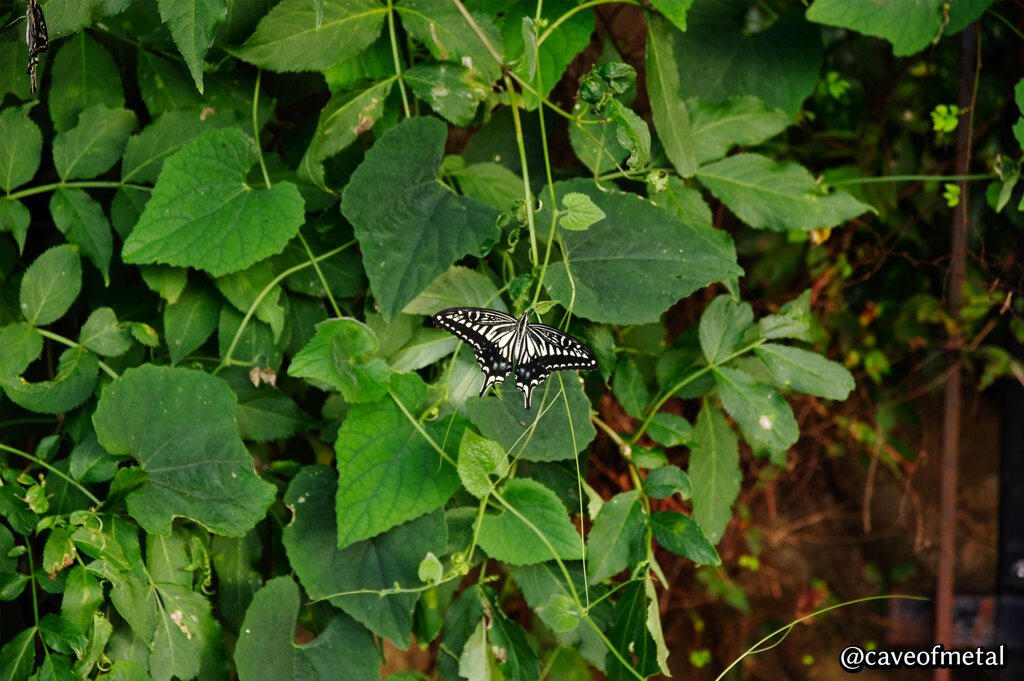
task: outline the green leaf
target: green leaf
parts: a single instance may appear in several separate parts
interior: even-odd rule
[[[217,29],[227,17],[227,0],[157,0],[162,22],[167,26],[187,65],[199,92],[203,93],[203,59],[213,42]]]
[[[531,81],[536,77],[537,57],[537,30],[533,20],[528,16],[522,17],[521,31],[527,80]]]
[[[98,579],[80,565],[76,565],[69,572],[65,585],[64,594],[61,603],[61,616],[75,626],[80,631],[87,632],[94,612],[105,602],[104,591]]]
[[[57,132],[68,130],[75,126],[81,112],[95,105],[105,105],[112,109],[122,109],[125,103],[121,79],[116,65],[110,54],[101,44],[84,32],[80,32],[62,43],[53,61],[50,91],[60,95],[48,98],[50,116]],[[51,26],[51,41],[56,35],[56,29]]]
[[[39,256],[27,270],[22,280],[20,291],[20,307],[27,321],[34,326],[41,326],[49,324],[63,317],[77,297],[81,287],[81,265],[77,254],[72,247],[64,245],[52,247]]]
[[[32,626],[22,631],[6,642],[0,652],[0,669],[4,670],[4,681],[21,681],[28,679],[35,666],[35,636],[38,628]]]
[[[486,98],[489,88],[475,79],[473,71],[463,66],[455,64],[419,64],[403,72],[403,78],[417,97],[430,105],[433,110],[454,125],[467,126],[473,121],[479,103]]]
[[[541,668],[540,660],[528,643],[523,628],[508,618],[500,608],[497,596],[490,588],[484,590],[490,605],[490,626],[487,633],[492,652],[498,655],[498,668],[502,678],[511,681],[533,681],[540,678]]]
[[[42,558],[44,571],[52,577],[64,569],[73,565],[78,554],[69,532],[63,528],[56,528],[50,532],[45,544]]]
[[[357,541],[375,536],[390,528],[441,507],[460,486],[456,468],[433,447],[445,442],[453,454],[462,434],[461,423],[456,422],[449,431],[447,424],[421,425],[414,417],[426,395],[426,386],[417,374],[400,374],[393,377],[391,394],[374,403],[354,405],[342,425],[335,445],[338,469],[343,473],[337,492],[338,546],[343,548]]]
[[[294,184],[282,181],[266,191],[254,191],[245,182],[245,175],[256,161],[259,153],[252,139],[237,129],[212,130],[191,142],[168,158],[143,213],[124,246],[122,256],[127,263],[159,263],[194,267],[218,276],[244,269],[268,256],[279,253],[296,233],[304,220],[303,201]]]
[[[124,109],[112,109],[103,104],[95,104],[80,113],[77,125],[69,130],[57,134],[53,142],[53,153],[54,165],[62,180],[93,178],[107,171],[122,157],[127,139],[137,124],[134,112]]]
[[[644,513],[635,490],[630,490],[616,495],[604,503],[594,522],[587,539],[587,553],[588,577],[590,583],[595,584],[614,576],[623,570],[638,563],[646,554],[646,545]]]
[[[665,548],[674,553],[688,558],[698,565],[721,565],[721,560],[717,552],[696,521],[687,515],[673,511],[659,511],[651,515],[650,524],[654,538]]]
[[[578,560],[582,558],[581,538],[567,515],[565,508],[552,491],[534,480],[519,478],[510,479],[499,495],[506,501],[498,515],[485,515],[481,521],[478,539],[480,546],[494,559],[513,565],[527,565],[543,562],[557,557],[563,560]],[[515,513],[506,508],[505,504],[515,509]]]
[[[274,497],[274,487],[256,475],[252,458],[239,438],[234,417],[235,395],[222,380],[199,371],[150,366],[129,369],[103,390],[93,420],[100,443],[109,452],[116,455],[130,454],[148,475],[146,482],[127,496],[128,511],[148,533],[168,534],[174,516],[183,516],[198,522],[213,533],[240,537],[262,519]]]
[[[691,129],[691,120],[686,102],[682,99],[676,54],[676,40],[680,35],[662,15],[650,14],[648,18],[648,28],[646,54],[646,80],[651,106],[651,113],[659,138],[664,146],[666,154],[681,177],[691,177],[696,170],[695,137]],[[683,22],[685,28],[685,9]]]
[[[714,545],[720,541],[731,516],[731,507],[739,493],[741,477],[737,438],[723,415],[705,400],[697,419],[694,431],[694,439],[698,447],[692,451],[688,471],[693,491],[692,501],[694,517]]]
[[[595,321],[617,324],[637,324],[657,321],[663,311],[683,297],[715,281],[742,274],[734,259],[723,252],[720,245],[702,231],[675,218],[664,209],[635,195],[617,192],[602,192],[589,180],[574,180],[555,184],[556,199],[571,191],[585,193],[608,216],[584,232],[566,232],[561,235],[573,277],[574,291],[563,266],[550,267],[545,282],[551,297],[581,316]],[[538,224],[549,224],[550,216],[545,207],[537,218]],[[635,230],[640,232],[629,239],[622,236]]]
[[[653,498],[660,499],[668,498],[678,493],[683,500],[689,499],[691,495],[691,483],[685,472],[673,465],[666,465],[654,469],[650,471],[644,481],[644,490],[647,495]]]
[[[57,374],[54,380],[29,383],[20,377],[0,378],[0,384],[9,399],[25,409],[39,413],[55,414],[68,411],[80,405],[92,394],[99,366],[97,357],[84,348],[67,348],[61,355],[57,367]]]
[[[608,102],[608,112],[612,119],[616,121],[616,139],[620,145],[631,153],[626,163],[630,169],[638,169],[646,167],[650,161],[651,138],[649,128],[646,122],[630,109],[617,100],[613,99]]]
[[[486,307],[504,312],[507,311],[494,283],[485,275],[465,267],[454,265],[436,279],[403,309],[403,313],[418,315],[432,315],[443,309],[460,306],[471,307]]]
[[[126,145],[121,168],[123,181],[137,183],[156,183],[165,159],[207,131],[233,124],[238,120],[232,111],[213,112],[196,109],[177,109],[166,111],[139,133],[130,137]]]
[[[379,679],[380,658],[371,634],[344,615],[335,612],[319,635],[313,640],[300,646],[294,640],[301,605],[299,588],[290,577],[278,577],[271,580],[255,595],[241,628],[234,658],[240,681],[259,681],[265,679],[288,681],[329,678],[344,668],[346,678],[363,681]]]
[[[117,660],[110,667],[108,673],[97,676],[97,681],[154,681],[152,676],[148,674],[145,667],[139,662],[132,660]]]
[[[271,327],[275,341],[279,339],[284,329],[285,311],[280,303],[281,289],[275,285],[275,275],[270,260],[263,260],[245,269],[217,278],[215,284],[218,290],[239,312],[246,313],[253,309],[256,318]]]
[[[693,439],[693,432],[691,424],[683,417],[673,413],[665,412],[657,412],[652,418],[646,432],[652,440],[666,447],[673,447],[690,443]]]
[[[711,365],[722,361],[735,352],[746,331],[753,323],[753,309],[749,303],[736,303],[727,295],[722,295],[715,298],[702,314],[699,327],[700,344],[705,358]]]
[[[633,581],[625,588],[616,602],[611,617],[612,626],[607,635],[608,642],[617,650],[622,658],[632,664],[633,670],[627,670],[612,652],[608,651],[606,661],[606,674],[611,681],[623,681],[636,678],[638,672],[643,679],[651,676],[659,671],[655,643],[646,627],[648,612],[645,585],[639,581]]]
[[[508,457],[504,449],[494,441],[480,436],[468,429],[463,434],[459,450],[457,468],[460,479],[465,489],[479,499],[485,499],[491,492],[492,481],[489,476],[495,474],[498,482],[508,475],[509,467]]]
[[[69,472],[74,479],[85,483],[104,482],[113,478],[117,470],[118,460],[106,452],[98,443],[95,433],[91,433],[88,437],[76,446],[69,457]]]
[[[680,76],[680,93],[685,99],[694,96],[710,102],[721,102],[733,96],[756,95],[769,106],[780,108],[791,116],[795,115],[804,101],[814,90],[822,64],[822,42],[819,29],[806,21],[796,7],[786,11],[769,27],[763,30],[764,22],[752,29],[747,20],[750,3],[734,0],[727,2],[698,2],[687,12],[687,32],[677,38],[676,58]]]
[[[113,310],[108,307],[100,307],[93,310],[80,331],[79,342],[89,350],[102,356],[115,357],[122,355],[131,348],[131,337],[127,330],[120,325]]]
[[[409,342],[387,360],[389,365],[395,372],[404,373],[417,370],[432,364],[439,359],[451,353],[457,347],[458,339],[445,332],[426,328],[417,328]]]
[[[605,219],[605,213],[593,203],[587,195],[575,192],[568,192],[562,198],[562,203],[565,212],[559,216],[559,226],[564,229],[575,231],[581,231],[585,230],[598,221]]]
[[[165,306],[163,315],[164,333],[172,365],[176,364],[205,343],[217,326],[221,303],[217,296],[206,287],[195,284],[187,287],[181,295],[171,304]]]
[[[69,240],[79,247],[81,251],[102,273],[105,283],[109,285],[109,267],[113,249],[113,238],[110,225],[99,203],[81,189],[67,189],[62,187],[52,194],[50,204],[50,210],[54,223]]]
[[[846,368],[815,353],[796,348],[771,343],[767,343],[755,348],[755,353],[765,364],[779,383],[801,392],[836,400],[845,400],[856,385],[853,378]]]
[[[23,253],[28,230],[31,220],[31,216],[27,207],[21,202],[4,197],[0,197],[0,232],[10,232],[18,245],[19,254]]]
[[[704,185],[745,223],[755,228],[767,228],[777,231],[807,231],[835,226],[869,211],[876,212],[874,208],[841,191],[826,192],[802,165],[790,162],[780,163],[759,154],[744,153],[731,156],[698,169],[697,178]]]
[[[425,45],[436,59],[444,61],[454,61],[470,68],[480,79],[489,84],[500,77],[501,63],[497,61],[462,15],[456,6],[446,0],[404,0],[395,7],[404,27],[410,35]],[[503,50],[501,36],[486,15],[473,13],[473,18],[478,28],[500,56]]]
[[[659,11],[681,31],[684,32],[687,30],[686,17],[687,12],[692,6],[694,0],[651,0],[651,5]]]
[[[315,599],[326,598],[376,633],[391,640],[401,648],[409,645],[413,619],[413,609],[418,597],[417,592],[375,593],[392,590],[397,585],[408,588],[420,585],[419,564],[428,553],[444,554],[446,539],[446,530],[442,514],[438,510],[394,527],[376,537],[351,544],[342,550],[336,548],[338,528],[334,510],[337,480],[336,473],[326,466],[304,467],[290,484],[283,501],[294,511],[294,519],[281,533],[288,557],[309,597]],[[348,593],[362,590],[367,593]]]
[[[879,6],[867,0],[825,0],[821,2],[816,1],[806,12],[806,19],[811,22],[846,28],[867,35],[882,38],[892,43],[894,56],[901,57],[912,55],[924,49],[941,34],[945,18],[942,0],[922,0],[911,3],[885,3]]]
[[[596,431],[590,420],[590,403],[583,391],[582,382],[570,373],[560,373],[550,377],[535,390],[532,412],[524,412],[521,392],[507,387],[500,393],[500,397],[471,397],[466,402],[468,416],[484,436],[497,442],[514,459],[520,458],[531,461],[557,461],[575,458],[595,437]],[[563,385],[565,390],[565,398],[560,394]],[[567,399],[568,409],[563,399]]]
[[[618,143],[616,136],[617,125],[593,110],[589,110],[582,116],[582,122],[569,127],[570,142],[577,157],[590,171],[595,177],[603,173],[614,169],[628,157],[629,152]]]
[[[745,434],[754,442],[778,450],[786,450],[799,439],[799,429],[789,405],[778,393],[777,389],[755,381],[745,373],[736,369],[720,367],[714,370],[714,377],[724,407],[743,429]]]
[[[92,24],[101,17],[120,13],[126,9],[131,0],[50,0],[45,7],[50,40],[76,32]]]
[[[0,111],[0,127],[4,132],[0,137],[0,189],[7,193],[31,180],[34,176],[40,164],[42,145],[42,134],[35,122],[28,115],[31,107],[9,107]]]
[[[758,322],[759,332],[763,338],[770,339],[793,338],[809,342],[812,340],[810,331],[813,320],[810,310],[811,289],[807,289],[798,297],[782,306],[778,314],[764,316]]]
[[[477,250],[485,240],[498,238],[495,211],[479,201],[456,195],[438,181],[438,173],[447,132],[445,125],[437,119],[419,117],[408,119],[385,133],[367,153],[363,162],[353,174],[343,196],[342,212],[353,226],[362,250],[365,268],[382,315],[389,321],[456,260]],[[417,257],[424,252],[432,253],[431,258]],[[394,177],[402,177],[403,181],[396,186]]]
[[[378,341],[370,328],[355,319],[341,318],[323,321],[316,325],[316,335],[293,359],[288,369],[290,376],[316,379],[341,392],[346,400],[353,403],[374,402],[381,399],[388,391],[391,380],[391,371],[384,360],[372,356],[378,349]]]
[[[462,194],[479,200],[499,211],[508,212],[513,204],[523,198],[523,179],[504,166],[497,163],[475,163],[450,172],[457,182]]]
[[[544,606],[537,611],[542,620],[556,633],[564,633],[572,631],[578,627],[581,620],[574,601],[568,595],[556,594],[551,597]]]
[[[663,629],[661,622],[658,599],[654,586],[654,576],[649,574],[644,578],[645,595],[648,602],[646,623],[646,628],[655,645],[656,661],[662,674],[671,676],[667,663],[669,652],[665,643]]]
[[[50,613],[41,618],[39,624],[39,632],[43,641],[48,648],[62,654],[73,654],[77,657],[82,657],[88,642],[83,632],[71,621],[63,617]]]
[[[232,537],[214,536],[211,541],[210,551],[214,569],[217,579],[220,611],[234,630],[241,630],[245,613],[255,594],[261,587],[263,580],[261,575],[254,567],[262,552],[262,543],[256,531],[251,531],[242,537]]]
[[[274,71],[321,71],[359,52],[377,39],[388,9],[374,0],[323,0],[322,21],[317,25],[315,8],[309,0],[284,0],[273,8],[260,22],[256,30],[243,45],[231,51],[234,55],[257,66]]]
[[[334,92],[320,114],[314,135],[300,165],[300,173],[319,186],[324,186],[324,170],[321,161],[336,154],[354,142],[359,135],[370,130],[385,112],[385,104],[396,78],[388,78],[360,87]]]
[[[0,378],[15,377],[23,373],[30,364],[41,355],[43,344],[42,337],[28,322],[17,322],[0,328]]]
[[[157,622],[152,645],[152,653],[150,659],[150,669],[157,681],[169,681],[172,677],[185,678],[193,678],[198,674],[200,663],[198,652],[189,642],[178,623],[166,609],[158,608]],[[178,613],[177,618],[182,620],[182,614]]]
[[[650,398],[649,392],[643,377],[637,368],[634,362],[623,359],[619,363],[614,377],[613,392],[627,414],[640,419]]]
[[[704,164],[723,157],[734,146],[752,147],[773,137],[792,123],[791,117],[781,110],[767,107],[757,96],[734,96],[717,105],[694,98],[687,101],[691,117],[691,128],[698,163]]]
[[[248,373],[241,371],[233,371],[220,374],[231,386],[238,399],[235,411],[235,418],[238,425],[240,437],[244,440],[260,442],[289,437],[302,429],[309,428],[313,422],[288,395],[264,383],[257,387],[253,385]]]

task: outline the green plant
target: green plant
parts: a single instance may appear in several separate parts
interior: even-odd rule
[[[0,598],[10,603],[0,663],[8,678],[286,678],[379,678],[380,638],[400,648],[430,643],[440,677],[532,679],[579,658],[618,680],[669,672],[656,594],[666,585],[659,549],[712,566],[740,487],[740,442],[779,465],[801,434],[788,399],[797,393],[843,401],[855,386],[849,370],[813,350],[828,343],[807,288],[784,303],[742,301],[738,249],[711,206],[728,208],[748,235],[808,238],[875,210],[868,198],[830,187],[777,144],[819,82],[821,53],[816,37],[834,3],[818,0],[804,18],[793,8],[774,18],[748,14],[745,3],[653,1],[643,71],[653,127],[635,110],[637,73],[609,44],[568,94],[556,86],[595,28],[590,7],[569,2],[492,4],[443,0],[292,0],[244,3],[122,2],[44,3],[53,45],[41,63],[43,106],[31,101],[21,68],[3,71],[0,137],[0,272],[0,379],[3,413],[0,477]],[[537,389],[531,413],[509,386],[481,399],[477,364],[452,336],[424,325],[424,317],[455,304],[535,312],[588,342],[602,365],[586,377],[557,373]],[[587,460],[603,442],[613,442],[629,484],[605,498],[586,482]],[[685,330],[667,336],[666,310],[701,290],[708,304]],[[622,433],[595,409],[609,387],[631,429]],[[576,165],[556,168],[550,141],[567,137]],[[0,41],[2,63],[24,63],[24,47]],[[727,41],[743,59],[709,58],[715,41]],[[476,134],[454,154],[453,130],[473,126]],[[848,82],[832,77],[822,92],[842,100]],[[886,355],[863,368],[881,380]],[[693,665],[711,664],[710,651],[692,651]],[[756,59],[763,50],[780,50],[780,62]],[[297,624],[312,640],[293,643]]]

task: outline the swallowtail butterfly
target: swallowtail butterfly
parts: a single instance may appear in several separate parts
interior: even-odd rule
[[[37,69],[39,62],[39,54],[48,50],[48,35],[43,12],[37,0],[28,0],[28,8],[26,14],[27,25],[26,30],[26,39],[29,55],[29,64],[27,73],[30,77],[30,85],[31,93],[35,94],[37,87]]]
[[[529,311],[517,318],[495,310],[482,308],[460,307],[442,310],[432,317],[435,325],[453,334],[472,347],[485,378],[480,395],[484,395],[490,386],[502,383],[510,371],[514,370],[517,388],[524,393],[526,410],[530,410],[532,390],[554,371],[577,369],[589,371],[597,369],[598,362],[590,349],[575,338],[553,327],[538,323],[529,323]]]

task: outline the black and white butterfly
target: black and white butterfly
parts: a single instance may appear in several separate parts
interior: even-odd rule
[[[29,55],[29,64],[27,73],[30,77],[30,85],[31,93],[35,94],[37,87],[37,69],[39,62],[39,54],[48,51],[48,35],[43,11],[37,0],[28,0],[28,8],[26,14],[26,39]]]
[[[539,323],[529,323],[529,311],[517,318],[499,311],[482,308],[460,307],[442,310],[432,317],[435,325],[453,334],[472,347],[485,377],[481,397],[492,385],[501,384],[514,368],[517,388],[524,393],[526,410],[530,410],[532,390],[554,371],[577,369],[589,371],[597,369],[598,363],[592,351],[580,341],[553,327]]]

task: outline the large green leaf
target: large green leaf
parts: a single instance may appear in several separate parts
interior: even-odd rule
[[[454,125],[465,126],[472,122],[479,104],[487,95],[490,89],[474,79],[473,71],[461,65],[449,64],[419,64],[404,72],[403,77],[418,98],[429,104],[433,110]]]
[[[26,322],[18,322],[0,328],[0,378],[14,377],[22,373],[41,354],[43,345],[42,337],[34,327]]]
[[[746,435],[754,441],[776,450],[785,450],[797,441],[799,434],[799,427],[787,402],[779,394],[777,389],[756,381],[740,370],[722,367],[714,369],[714,377],[724,407],[739,424]]]
[[[663,311],[683,297],[711,283],[742,274],[737,264],[706,231],[681,221],[664,209],[635,195],[602,191],[590,180],[575,180],[555,184],[555,195],[559,199],[571,191],[585,194],[608,216],[586,230],[561,233],[573,282],[562,264],[550,265],[545,282],[552,297],[579,315],[595,321],[617,324],[637,324],[657,321]],[[551,208],[546,205],[537,218],[538,224],[549,224]]]
[[[479,272],[460,266],[452,266],[405,306],[403,312],[409,314],[432,315],[443,309],[460,306],[469,307],[485,307],[505,312],[506,308],[502,299],[498,294],[497,288],[487,276]]]
[[[128,6],[130,0],[50,0],[44,4],[45,14],[50,40],[73,33],[92,24],[101,17],[120,13]]]
[[[946,0],[915,0],[911,2],[888,2],[878,3],[871,0],[816,0],[806,12],[806,20],[832,26],[837,26],[884,39],[892,43],[894,56],[901,57],[912,55],[926,48],[940,33],[947,18],[943,15],[948,9]],[[951,4],[984,4],[975,2]]]
[[[437,59],[458,62],[475,72],[488,85],[500,76],[501,65],[485,46],[477,32],[470,26],[457,7],[448,0],[401,0],[395,7],[408,33],[424,44]],[[478,28],[500,56],[503,52],[501,36],[488,16],[474,13],[473,18]]]
[[[262,519],[274,497],[274,487],[256,475],[252,458],[239,438],[234,418],[235,395],[223,381],[204,372],[143,365],[129,370],[103,390],[93,420],[100,442],[107,451],[117,455],[130,454],[148,475],[147,482],[127,496],[129,513],[149,532],[168,534],[175,515],[190,518],[218,535],[241,536]]]
[[[727,295],[722,295],[715,298],[702,314],[699,326],[699,338],[703,354],[708,363],[719,363],[737,350],[737,346],[753,323],[753,309],[749,302],[736,303]]]
[[[691,128],[691,121],[686,102],[682,98],[676,54],[676,41],[681,35],[665,17],[652,13],[648,19],[648,28],[646,58],[646,80],[651,106],[651,114],[666,154],[681,177],[691,177],[696,169],[695,138]]]
[[[786,128],[792,121],[790,116],[778,109],[769,108],[755,96],[736,96],[716,105],[693,97],[687,103],[691,116],[691,126],[697,161],[702,164],[721,158],[734,146],[754,146],[774,136]]]
[[[324,70],[348,57],[357,54],[377,38],[388,9],[376,0],[323,0],[323,17],[318,26],[313,3],[308,0],[284,0],[273,8],[260,22],[254,34],[240,47],[233,50],[234,55],[258,66],[275,71],[295,71]]]
[[[652,514],[650,518],[650,526],[655,539],[665,548],[674,553],[688,558],[699,565],[720,565],[721,560],[713,545],[694,519],[684,514],[674,511],[660,511]]]
[[[138,134],[130,137],[126,145],[121,168],[123,181],[135,183],[155,183],[165,159],[205,131],[231,124],[238,120],[232,111],[213,112],[196,109],[174,109],[165,112]]]
[[[680,74],[681,96],[685,98],[693,96],[716,103],[737,95],[755,95],[772,107],[778,107],[790,115],[795,115],[805,98],[812,93],[818,78],[822,59],[822,42],[819,29],[806,21],[795,8],[785,12],[767,29],[752,28],[747,21],[747,13],[752,3],[748,0],[695,0],[687,15],[687,30],[679,39],[675,53]]]
[[[595,437],[596,431],[590,420],[590,403],[585,394],[580,380],[571,371],[551,376],[535,390],[532,411],[527,413],[523,408],[522,394],[510,385],[502,389],[499,397],[472,397],[465,402],[470,419],[480,430],[483,435],[499,443],[512,457],[533,461],[555,461],[575,458]],[[564,385],[565,398],[561,393]]]
[[[765,343],[755,349],[755,353],[767,366],[776,380],[781,384],[799,391],[830,399],[845,400],[855,386],[853,377],[846,368],[815,353],[793,347],[770,343]]]
[[[737,438],[723,415],[705,401],[697,419],[694,431],[694,440],[698,446],[691,453],[688,472],[693,492],[692,497],[694,518],[714,545],[721,540],[731,516],[731,507],[739,492],[742,475],[739,466],[739,455]]]
[[[571,522],[564,507],[554,492],[534,480],[514,477],[499,493],[507,505],[515,509],[515,513],[502,505],[502,511],[495,515],[486,515],[482,518],[478,539],[480,546],[494,559],[513,565],[527,565],[544,562],[558,557],[564,560],[580,560],[583,555],[580,536]]]
[[[375,536],[393,527],[443,506],[460,485],[455,467],[434,448],[443,444],[454,460],[462,434],[463,425],[459,420],[449,429],[446,423],[426,426],[415,420],[426,394],[426,386],[417,374],[400,374],[393,377],[391,393],[377,402],[353,406],[343,424],[336,440],[337,466],[341,477],[338,487],[336,512],[338,521],[337,547],[343,548],[355,542]]]
[[[290,577],[279,577],[269,581],[255,596],[243,622],[234,655],[239,681],[318,681],[336,678],[339,670],[344,670],[344,678],[356,681],[377,681],[380,676],[380,659],[373,636],[345,615],[335,612],[315,639],[300,645],[294,639],[301,603],[299,588]]]
[[[129,136],[136,126],[136,118],[133,112],[125,109],[112,109],[103,104],[96,104],[81,112],[76,126],[55,136],[53,143],[53,154],[54,164],[59,176],[64,180],[91,178],[108,171],[122,155]]]
[[[218,276],[243,269],[271,255],[281,252],[303,223],[303,200],[294,184],[281,181],[268,190],[256,191],[245,182],[245,176],[260,154],[252,140],[236,128],[211,131],[187,144],[167,160],[145,209],[124,246],[121,256],[129,263],[159,263],[194,267]]]
[[[807,231],[835,226],[869,211],[875,212],[874,208],[859,201],[845,192],[824,190],[804,167],[792,162],[779,163],[759,154],[743,153],[698,168],[697,179],[742,220],[753,228],[767,228],[777,231]]]
[[[116,64],[108,51],[84,31],[70,38],[62,44],[53,61],[51,91],[61,94],[48,98],[49,111],[56,130],[60,132],[75,127],[80,112],[94,105],[102,104],[114,109],[121,109],[125,103],[122,83]]]
[[[498,238],[499,232],[495,224],[497,211],[476,200],[456,195],[439,181],[438,173],[447,134],[446,126],[438,119],[421,117],[408,119],[385,133],[367,153],[364,161],[353,174],[343,196],[342,212],[353,225],[363,253],[364,266],[382,314],[388,322],[456,260],[479,249],[484,240]]]
[[[316,325],[316,336],[294,357],[288,371],[291,376],[311,378],[324,382],[340,392],[348,402],[375,402],[386,394],[390,385],[391,372],[384,360],[372,356],[378,349],[378,342],[370,327],[352,318],[328,319]]]
[[[213,41],[217,29],[227,17],[227,0],[157,0],[161,18],[170,31],[187,65],[199,92],[203,93],[203,60]]]
[[[31,107],[24,107],[9,107],[0,111],[0,129],[3,133],[0,137],[0,189],[9,192],[32,179],[41,163],[42,135],[37,125],[28,116]]]
[[[597,583],[609,578],[641,560],[646,553],[644,512],[636,490],[619,493],[602,505],[587,539],[587,548],[588,578],[591,584]]]
[[[290,484],[284,500],[294,513],[293,522],[283,529],[282,539],[290,561],[309,596],[315,599],[326,598],[376,633],[404,648],[409,644],[413,618],[413,608],[420,594],[414,591],[388,594],[378,593],[393,589],[396,585],[408,589],[419,585],[418,566],[429,551],[441,556],[444,552],[447,535],[442,513],[438,510],[397,526],[373,538],[354,543],[341,550],[336,547],[338,528],[334,507],[337,479],[335,473],[326,466],[305,467]]]

